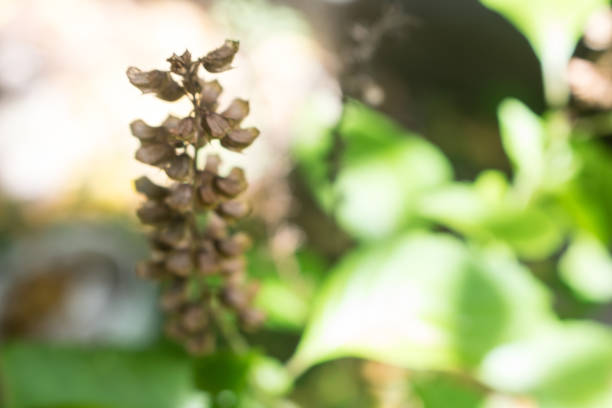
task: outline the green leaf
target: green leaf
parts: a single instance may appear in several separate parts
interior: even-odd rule
[[[549,294],[530,274],[513,260],[500,253],[481,253],[467,248],[461,241],[446,235],[414,233],[355,252],[347,257],[337,266],[315,302],[314,310],[291,364],[292,369],[299,372],[314,364],[338,357],[353,356],[376,360],[415,369],[469,369],[476,366],[487,352],[497,345],[528,332],[552,319]]]
[[[7,408],[72,407],[121,408],[172,408],[184,406],[195,398],[202,399],[202,395],[194,392],[189,361],[184,358],[154,350],[146,351],[129,351],[106,349],[92,349],[15,343],[2,347],[0,372],[3,382],[3,406]]]
[[[564,73],[577,42],[581,35],[588,17],[599,8],[603,8],[609,5],[608,0],[585,0],[581,1],[571,0],[480,0],[484,5],[503,15],[519,29],[528,40],[541,61],[543,72],[547,100],[554,105],[566,103],[569,92]]]
[[[498,114],[503,146],[513,165],[515,176],[514,183],[520,197],[526,202],[541,183],[545,169],[544,156],[545,138],[544,127],[539,117],[534,114],[523,104],[519,101],[514,99],[507,99],[499,105]]]
[[[268,279],[260,283],[260,288],[257,295],[255,306],[266,313],[266,326],[275,329],[298,330],[302,328],[305,322],[308,311],[308,305],[305,299],[303,299],[303,294],[286,282],[279,279]]]
[[[449,163],[437,148],[416,135],[404,130],[384,116],[357,102],[351,101],[345,105],[342,122],[336,131],[321,132],[319,137],[309,137],[297,143],[296,154],[306,178],[323,208],[335,214],[340,225],[355,236],[365,240],[381,238],[400,231],[415,222],[415,207],[416,199],[420,193],[451,180],[452,171]],[[331,176],[335,166],[337,170],[335,177]]]
[[[612,389],[610,385],[612,378],[612,332],[606,327],[594,323],[577,322],[550,326],[528,338],[502,346],[492,351],[484,361],[479,376],[484,382],[496,389],[508,392],[534,395],[542,408],[596,408],[612,406]]]
[[[260,285],[255,302],[255,306],[266,313],[266,327],[276,330],[293,331],[298,331],[303,328],[310,308],[310,299],[315,289],[320,283],[328,268],[326,260],[316,253],[303,248],[292,256],[291,263],[300,268],[292,273],[283,273],[278,268],[267,248],[261,247],[254,247],[247,255],[249,260],[248,267],[250,276],[255,278],[259,281]]]
[[[574,150],[580,165],[580,170],[574,179],[569,183],[561,196],[561,200],[574,222],[577,229],[589,232],[608,246],[612,241],[612,154],[607,146],[595,141],[574,143]]]
[[[551,214],[544,209],[533,206],[523,209],[518,209],[510,207],[501,207],[492,211],[483,224],[485,231],[493,237],[506,243],[524,259],[539,260],[547,258],[560,248],[564,239],[563,226]]]
[[[563,242],[564,232],[563,227],[548,211],[533,204],[527,207],[512,202],[511,197],[505,194],[506,184],[493,173],[480,176],[474,184],[460,183],[451,183],[424,195],[419,202],[419,212],[422,216],[463,234],[471,240],[485,244],[496,243],[505,243],[523,259],[543,259],[556,252]]]
[[[575,238],[570,246],[561,259],[559,265],[561,278],[581,297],[587,300],[597,302],[607,302],[612,300],[612,258],[609,252],[601,242],[594,238],[584,234]]]
[[[469,384],[456,378],[446,375],[434,374],[436,375],[416,375],[412,382],[413,389],[422,401],[424,408],[446,408],[450,407],[457,408],[484,408],[486,394],[482,390],[475,387],[474,384]]]

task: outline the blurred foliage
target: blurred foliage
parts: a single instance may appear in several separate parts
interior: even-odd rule
[[[482,4],[500,13],[514,24],[529,41],[541,62],[544,80],[546,96],[549,103],[556,105],[564,104],[569,96],[569,92],[565,73],[569,60],[582,33],[588,17],[596,10],[610,5],[607,0],[586,0],[582,1],[568,0],[481,0]]]
[[[323,208],[362,243],[334,267],[315,300],[302,340],[288,367],[297,374],[320,362],[350,356],[375,360],[412,369],[462,373],[498,392],[530,395],[543,407],[602,407],[611,404],[609,386],[612,376],[612,330],[594,322],[562,323],[553,311],[554,288],[534,278],[522,262],[551,262],[577,298],[593,302],[609,302],[612,265],[608,248],[612,223],[609,218],[610,151],[596,139],[575,132],[563,112],[551,111],[539,117],[517,100],[505,100],[498,109],[503,145],[514,169],[511,181],[497,170],[485,170],[472,182],[451,181],[448,161],[416,135],[401,131],[398,126],[357,102],[348,102],[338,126],[321,126],[319,139],[309,137],[297,141],[295,151],[302,171]],[[438,384],[420,388],[416,379],[412,385],[426,406],[447,406],[449,400],[468,406],[483,406],[487,391],[470,391],[453,385],[451,377],[441,376]],[[419,171],[404,162],[400,169],[386,152],[402,152],[410,142],[426,151],[404,160],[419,163]],[[377,194],[378,189],[409,190],[410,194]],[[354,189],[346,189],[343,177],[352,177]],[[387,168],[388,177],[379,177],[374,168]],[[363,173],[347,171],[353,166],[365,166]],[[459,236],[433,232],[441,228],[450,230]],[[348,213],[344,202],[351,202],[354,210]]]
[[[46,407],[50,408],[77,407],[89,408],[190,407],[218,408],[275,406],[275,396],[289,392],[290,380],[281,364],[254,351],[239,356],[224,350],[210,356],[192,359],[182,352],[168,347],[160,347],[143,350],[93,348],[16,343],[4,345],[0,353],[2,360],[0,373],[5,385],[4,406],[8,408]]]

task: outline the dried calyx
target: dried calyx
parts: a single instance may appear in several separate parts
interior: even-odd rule
[[[162,100],[175,101],[185,96],[191,100],[194,108],[186,118],[170,116],[159,126],[152,126],[139,119],[131,123],[131,133],[142,142],[135,156],[137,160],[164,170],[173,183],[169,186],[159,186],[144,176],[135,181],[135,189],[147,198],[137,213],[141,222],[152,227],[151,235],[152,257],[137,266],[138,275],[160,281],[162,285],[161,305],[166,314],[166,334],[184,344],[190,353],[201,354],[214,350],[219,331],[231,345],[235,345],[238,332],[233,326],[236,321],[243,330],[253,330],[263,321],[263,315],[251,306],[257,286],[247,281],[245,271],[246,264],[244,254],[251,242],[247,234],[234,230],[233,223],[249,214],[249,205],[238,198],[247,188],[245,172],[236,166],[226,174],[219,173],[220,157],[209,154],[202,169],[198,164],[197,156],[202,147],[217,139],[227,150],[240,151],[247,147],[257,138],[259,131],[255,128],[241,128],[240,124],[249,112],[249,102],[237,98],[223,111],[218,111],[218,99],[223,89],[217,81],[205,81],[198,73],[200,66],[209,72],[218,73],[229,69],[238,48],[238,42],[227,40],[223,46],[195,61],[187,50],[181,55],[172,55],[169,59],[170,71],[156,70],[145,72],[133,67],[128,68],[127,75],[131,83],[144,93],[152,93]]]

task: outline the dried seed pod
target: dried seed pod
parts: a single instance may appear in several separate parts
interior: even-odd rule
[[[246,294],[240,287],[231,285],[226,285],[222,290],[220,299],[226,306],[235,310],[241,310],[249,306],[249,300]]]
[[[162,309],[166,311],[173,311],[178,309],[184,305],[188,302],[185,283],[182,281],[176,281],[171,287],[166,288],[162,291],[161,302]]]
[[[245,233],[239,232],[230,237],[216,241],[217,248],[221,254],[229,257],[233,257],[239,255],[243,253],[249,248],[251,244],[251,240],[249,236]]]
[[[159,186],[154,183],[146,176],[143,176],[134,181],[135,190],[144,195],[149,199],[154,200],[158,199],[162,199],[169,194],[169,189]]]
[[[159,241],[173,248],[187,248],[191,243],[192,238],[189,226],[185,220],[178,220],[170,223],[158,230],[156,237]]]
[[[219,202],[219,198],[215,192],[211,185],[204,185],[198,188],[198,195],[200,203],[206,208],[210,208],[214,206]]]
[[[212,240],[217,240],[226,238],[228,236],[227,225],[225,221],[220,217],[214,213],[210,213],[208,217],[208,222],[205,231],[205,236],[209,239],[204,242],[212,244]]]
[[[193,355],[204,355],[212,353],[215,349],[216,345],[216,340],[214,335],[210,332],[200,333],[190,336],[186,342],[185,346],[188,352]]]
[[[221,113],[223,117],[231,121],[235,124],[239,124],[249,113],[250,108],[249,106],[249,102],[245,100],[237,98],[233,100],[226,110]]]
[[[165,171],[169,178],[179,181],[185,181],[191,178],[193,174],[192,158],[187,154],[184,153],[169,160],[168,166]]]
[[[172,115],[168,115],[164,121],[161,126],[166,132],[171,133],[177,130],[174,130],[179,126],[181,119],[177,117]]]
[[[250,211],[250,207],[245,202],[237,201],[229,201],[220,204],[215,211],[225,219],[232,220],[236,220],[245,217]]]
[[[208,276],[216,274],[219,270],[219,265],[217,256],[212,252],[205,251],[201,251],[196,255],[197,263],[197,269],[202,276]]]
[[[131,132],[134,137],[138,138],[141,142],[146,143],[161,143],[166,142],[167,136],[164,127],[154,127],[146,124],[143,120],[140,119],[133,121],[130,125]]]
[[[231,129],[231,127],[227,119],[216,113],[212,112],[205,115],[205,126],[209,133],[212,138],[216,139],[220,139],[225,137]]]
[[[205,172],[210,172],[208,173],[216,174],[218,171],[219,166],[221,162],[219,155],[215,154],[209,154],[206,159],[205,168]]]
[[[153,144],[144,144],[136,151],[135,158],[140,161],[146,164],[153,165],[159,165],[164,163],[174,155],[174,148],[166,144],[157,143]]]
[[[222,275],[227,276],[239,275],[243,273],[246,267],[246,259],[242,256],[238,256],[240,257],[235,257],[231,258],[223,259],[219,264],[220,271]]]
[[[239,314],[239,318],[242,328],[246,331],[252,331],[258,328],[262,325],[265,320],[265,315],[261,310],[255,309],[250,308],[243,310]]]
[[[149,200],[144,203],[137,211],[137,215],[141,222],[144,224],[154,225],[166,222],[171,218],[172,214],[169,208],[164,204],[157,201],[153,201]]]
[[[226,40],[222,46],[210,52],[204,57],[202,59],[202,63],[205,69],[212,73],[217,73],[225,71],[231,68],[231,64],[235,55],[239,49],[239,42],[232,40]]]
[[[150,279],[159,279],[167,274],[163,266],[160,262],[146,261],[140,261],[136,267],[136,271],[137,275],[143,278]]]
[[[255,139],[259,136],[259,129],[252,127],[251,128],[231,130],[226,136],[221,139],[221,145],[230,150],[240,152],[245,148],[251,145]]]
[[[247,184],[244,172],[241,168],[234,167],[230,172],[227,177],[223,177],[217,176],[214,180],[214,185],[217,191],[224,195],[228,197],[233,198],[245,191],[247,187]]]
[[[182,325],[187,331],[192,332],[200,331],[206,328],[209,324],[210,317],[202,305],[188,305],[185,309],[181,311],[181,321]]]
[[[165,262],[165,268],[170,272],[176,275],[183,277],[188,277],[192,271],[193,267],[192,257],[190,251],[186,250],[180,250],[176,251],[173,251],[167,254]]]
[[[214,111],[216,108],[218,99],[223,90],[223,89],[217,80],[207,82],[202,82],[201,85],[202,86],[201,93],[201,98],[199,102],[199,106],[204,109],[210,111]]]
[[[184,95],[183,88],[173,80],[169,72],[156,70],[145,72],[135,67],[129,67],[127,71],[128,78],[132,84],[144,93],[153,93],[160,99],[168,101],[175,101]]]
[[[187,212],[191,210],[194,196],[193,193],[193,186],[189,184],[179,184],[174,186],[170,194],[164,201],[168,206],[177,211],[182,212]]]
[[[191,143],[195,143],[195,126],[194,119],[190,117],[185,118],[181,119],[176,124],[172,123],[173,126],[168,128],[169,133],[179,140]]]
[[[182,76],[186,75],[189,71],[192,64],[191,58],[191,54],[188,50],[184,50],[186,51],[180,56],[173,53],[171,57],[166,60],[170,62],[171,66],[170,70],[174,73]]]

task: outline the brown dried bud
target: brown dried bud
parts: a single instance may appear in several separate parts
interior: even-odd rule
[[[188,154],[184,153],[180,155],[173,158],[169,161],[168,166],[165,171],[169,178],[179,181],[185,181],[191,178],[193,174],[192,158]]]
[[[176,221],[169,224],[160,229],[157,234],[157,239],[168,246],[175,248],[186,248],[190,246],[191,240],[191,231],[185,220]]]
[[[217,248],[222,254],[226,256],[231,257],[239,255],[243,253],[249,248],[251,244],[251,240],[249,236],[245,233],[239,232],[228,238],[217,241]]]
[[[173,156],[174,156],[174,148],[166,144],[158,143],[153,144],[144,144],[136,151],[135,158],[140,161],[146,164],[153,165],[159,165],[165,162]]]
[[[231,129],[229,122],[223,117],[216,113],[212,112],[205,115],[205,122],[206,128],[212,138],[219,139],[224,138]]]
[[[200,107],[210,111],[214,111],[217,106],[217,102],[219,97],[222,92],[223,88],[217,80],[202,83],[201,96],[199,103]]]
[[[170,67],[171,72],[175,73],[182,76],[188,73],[192,63],[191,58],[191,54],[188,50],[184,50],[186,51],[180,56],[174,54],[166,60],[171,63],[171,69]]]
[[[226,40],[222,46],[210,52],[205,57],[201,58],[204,68],[211,73],[217,73],[225,71],[231,68],[231,64],[235,55],[239,49],[239,42],[232,40]]]
[[[246,267],[246,259],[242,256],[237,257],[224,259],[220,263],[220,269],[221,273],[225,276],[242,275]]]
[[[169,133],[171,133],[179,126],[181,119],[177,117],[172,115],[168,115],[166,119],[164,121],[161,126],[164,129]]]
[[[235,197],[247,189],[247,184],[244,172],[241,168],[235,167],[231,171],[227,177],[223,177],[217,176],[214,180],[214,185],[217,190],[224,195],[231,198]]]
[[[193,187],[189,184],[178,184],[173,187],[170,195],[164,200],[167,205],[173,209],[180,212],[186,212],[192,209],[193,199]]]
[[[218,171],[219,166],[221,162],[219,155],[215,154],[209,154],[206,159],[205,167],[205,171],[211,173],[216,174]]]
[[[261,310],[255,309],[250,308],[243,310],[239,313],[239,317],[242,328],[246,331],[251,331],[256,329],[262,325],[265,320],[265,315]]]
[[[165,288],[162,293],[161,300],[161,305],[163,310],[168,311],[172,311],[177,309],[186,304],[187,300],[187,296],[185,282],[179,281],[174,283],[171,287]]]
[[[181,250],[177,251],[173,251],[166,255],[165,266],[168,271],[179,276],[184,277],[188,277],[192,271],[193,267],[192,257],[190,251],[186,250]]]
[[[251,145],[254,140],[258,137],[260,132],[257,128],[251,127],[252,128],[240,129],[236,129],[229,132],[226,136],[222,138],[221,145],[230,150],[240,152],[245,148]]]
[[[201,275],[208,276],[213,275],[217,273],[219,269],[218,259],[214,252],[202,251],[197,254],[197,268]]]
[[[241,310],[245,308],[249,305],[249,300],[246,294],[240,287],[236,286],[228,285],[222,289],[220,296],[220,300],[227,306],[235,310]]]
[[[155,201],[146,201],[137,211],[137,215],[141,222],[145,224],[152,225],[160,224],[169,220],[172,214],[170,210],[167,206],[162,203]]]
[[[162,264],[158,262],[148,261],[142,261],[137,264],[136,269],[136,274],[142,278],[151,279],[158,279],[166,275],[165,270]]]
[[[191,335],[187,341],[185,346],[188,352],[193,355],[204,355],[212,353],[215,349],[216,345],[216,340],[214,334],[210,332],[207,332],[196,335]]]
[[[148,198],[154,200],[158,199],[162,199],[169,194],[169,189],[159,186],[154,183],[146,176],[143,176],[134,181],[134,186],[136,191],[144,195]]]
[[[226,222],[220,217],[214,213],[210,213],[208,218],[208,222],[205,231],[205,236],[212,240],[225,239],[228,235]]]
[[[221,113],[222,116],[229,120],[235,125],[239,124],[249,113],[249,102],[245,100],[237,98],[233,100],[226,110]]]
[[[185,94],[181,86],[173,80],[169,72],[156,70],[145,72],[135,67],[129,67],[127,71],[128,78],[132,84],[144,93],[154,93],[160,99],[168,101],[175,101]]]
[[[194,119],[190,117],[185,117],[187,118],[180,119],[176,125],[168,128],[169,132],[174,136],[180,140],[185,141],[191,143],[195,143],[195,126]]]
[[[242,218],[247,215],[250,211],[250,207],[245,202],[237,201],[229,201],[220,204],[216,210],[219,215],[226,219],[235,220]]]
[[[210,184],[206,184],[198,188],[198,194],[200,203],[205,207],[209,208],[214,206],[218,202],[219,198]]]
[[[130,125],[131,133],[143,143],[153,143],[151,142],[161,143],[166,141],[166,135],[163,128],[150,126],[140,119],[133,121]]]
[[[182,316],[181,321],[182,325],[187,331],[192,332],[200,331],[207,327],[210,319],[208,314],[204,308],[200,305],[191,305],[186,307],[186,309],[182,311]]]

